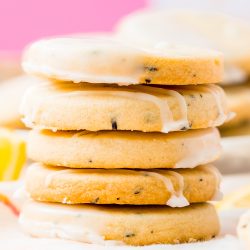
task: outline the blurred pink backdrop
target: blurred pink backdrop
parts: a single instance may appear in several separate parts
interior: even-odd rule
[[[19,51],[28,43],[36,39],[46,36],[68,33],[98,31],[110,31],[120,17],[140,8],[145,7],[147,0],[0,0],[0,51],[6,50],[11,51]]]

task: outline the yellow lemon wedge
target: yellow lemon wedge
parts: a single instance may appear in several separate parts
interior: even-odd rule
[[[244,186],[226,195],[220,202],[216,203],[216,206],[218,210],[224,210],[234,208],[250,208],[250,185],[246,185],[248,186]]]
[[[24,140],[15,133],[12,131],[4,128],[0,128],[0,181],[9,181],[18,179],[19,176],[23,166],[24,166],[26,159],[26,149]]]

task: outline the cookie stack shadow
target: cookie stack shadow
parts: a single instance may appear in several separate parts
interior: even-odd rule
[[[32,199],[24,205],[20,218],[20,222],[24,230],[32,235],[40,237],[56,237],[90,243],[111,244],[146,245],[160,243],[178,243],[208,240],[219,234],[219,222],[214,206],[207,202],[219,196],[220,173],[210,163],[217,159],[221,153],[220,136],[216,128],[227,120],[229,115],[223,90],[214,84],[220,81],[222,76],[222,59],[219,53],[205,50],[163,46],[146,50],[125,45],[110,40],[78,38],[56,38],[36,42],[27,49],[24,56],[23,67],[27,74],[44,76],[44,83],[30,88],[25,94],[21,107],[24,123],[33,129],[29,135],[28,149],[29,157],[36,162],[27,169],[25,186]]]

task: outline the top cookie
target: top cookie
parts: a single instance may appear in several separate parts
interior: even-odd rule
[[[172,43],[184,43],[193,46],[200,46],[215,49],[223,52],[225,59],[225,81],[229,82],[236,81],[243,81],[250,72],[250,50],[249,46],[250,40],[250,25],[242,20],[218,13],[214,13],[202,11],[186,10],[173,10],[165,9],[163,10],[146,10],[133,13],[126,17],[118,24],[117,31],[119,38],[145,46],[154,44],[160,41],[166,41]]]
[[[143,48],[108,37],[95,37],[61,37],[37,41],[27,48],[24,54],[22,66],[27,73],[46,77],[59,80],[63,80],[76,82],[105,83],[116,83],[120,85],[141,84],[139,83],[150,84],[177,85],[217,83],[222,80],[223,66],[222,56],[219,52],[203,49],[193,48],[177,45],[172,45],[164,43],[156,44],[152,46]]]

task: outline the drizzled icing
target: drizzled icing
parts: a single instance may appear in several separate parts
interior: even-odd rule
[[[199,85],[195,86],[195,89],[189,86],[184,86],[181,88],[191,91],[204,92],[206,93],[207,92],[211,93],[215,100],[219,113],[217,118],[213,121],[211,121],[209,126],[215,126],[223,124],[224,122],[229,120],[233,118],[235,114],[233,112],[225,113],[223,105],[223,98],[225,101],[226,97],[225,94],[222,88],[216,85],[212,84],[207,84],[209,85]]]
[[[105,88],[94,90],[87,90],[83,88],[82,91],[74,91],[76,90],[65,92],[52,94],[45,99],[54,98],[67,97],[76,96],[80,96],[103,95],[116,96],[128,98],[137,100],[137,99],[153,103],[159,108],[162,125],[161,132],[166,133],[170,131],[177,131],[184,128],[188,128],[189,124],[187,116],[187,105],[183,96],[176,91],[172,90],[162,89],[150,87],[136,86],[133,88],[126,88],[123,90],[113,89],[109,90],[105,90],[109,88]],[[30,96],[34,95],[34,92],[39,92],[39,87],[31,87],[25,94],[21,105],[20,112],[24,115],[23,122],[29,127],[34,127],[33,121],[34,121],[39,111],[39,107],[41,106],[42,100],[36,100],[34,105],[31,109],[31,113],[29,116],[29,111],[26,106],[27,106],[27,100]],[[181,114],[181,118],[175,121],[173,117],[173,114],[169,107],[168,101],[162,98],[167,95],[171,96],[177,99],[180,108]],[[41,85],[40,88],[46,87],[46,85]],[[53,131],[57,131],[54,128]]]
[[[223,194],[220,190],[220,185],[222,178],[222,177],[220,173],[217,168],[212,165],[204,165],[197,167],[199,168],[213,174],[215,176],[217,184],[216,182],[216,192],[213,198],[211,199],[214,201],[218,201],[222,199],[223,198]]]
[[[213,96],[215,99],[219,112],[219,114],[217,118],[214,122],[216,124],[221,124],[228,120],[229,116],[229,114],[225,114],[222,104],[221,100],[222,96],[225,98],[225,95],[223,91],[220,87],[210,84],[212,85],[206,86],[198,86],[199,91],[200,90],[204,90],[204,92],[210,92]]]
[[[182,207],[187,206],[190,204],[189,203],[183,194],[184,187],[184,183],[183,176],[178,173],[174,171],[166,170],[157,170],[157,172],[149,171],[134,170],[130,170],[127,169],[122,171],[132,172],[131,173],[142,175],[146,175],[154,177],[163,181],[167,191],[170,192],[171,196],[165,204],[171,207]],[[61,174],[67,174],[65,173],[72,174],[79,174],[83,171],[80,169],[61,169],[54,172],[50,173],[46,176],[44,186],[49,187],[54,177]],[[179,188],[177,191],[174,189],[173,184],[171,181],[171,179],[165,176],[167,174],[171,175],[176,178],[178,182]],[[70,201],[66,196],[63,201],[63,203],[71,204],[70,203]],[[103,171],[108,171],[110,170],[103,169]],[[116,170],[114,171],[118,171],[120,170]],[[84,171],[86,171],[85,168]]]
[[[189,205],[190,204],[183,194],[184,184],[183,176],[178,173],[174,171],[166,170],[158,170],[157,172],[147,171],[138,171],[149,175],[153,177],[155,177],[159,179],[163,182],[165,186],[167,191],[170,192],[171,195],[169,199],[167,200],[166,205],[170,206],[171,207],[184,207]],[[179,185],[179,189],[177,192],[174,188],[170,178],[167,177],[163,174],[169,174],[173,176],[177,179]]]
[[[32,232],[33,235],[38,236],[53,238],[60,238],[85,242],[107,246],[115,246],[124,245],[124,243],[120,241],[110,240],[105,240],[103,236],[97,231],[99,230],[93,228],[84,222],[84,218],[89,213],[84,211],[80,211],[79,209],[69,208],[65,209],[62,205],[58,205],[54,204],[51,206],[47,204],[36,204],[31,202],[25,206],[19,218],[19,222],[23,229],[28,232]],[[29,213],[34,213],[38,208],[39,219],[29,218]],[[49,211],[50,219],[47,218]],[[25,211],[28,206],[27,213]],[[30,203],[31,207],[29,209]],[[45,215],[43,218],[43,214]]]
[[[210,133],[202,134],[198,136],[193,136],[189,138],[185,138],[184,145],[185,143],[188,147],[188,151],[187,151],[185,156],[184,156],[179,160],[175,166],[175,168],[192,168],[197,166],[203,164],[210,162],[211,162],[213,158],[215,160],[221,154],[222,150],[219,137],[219,133],[217,130],[217,137],[216,139],[215,135]]]

